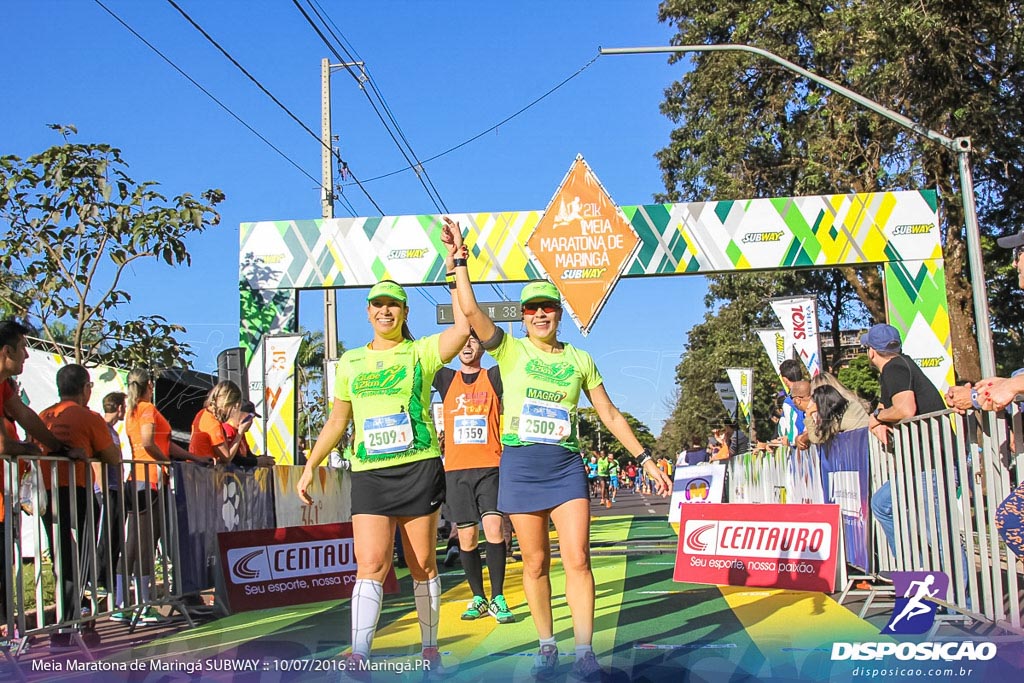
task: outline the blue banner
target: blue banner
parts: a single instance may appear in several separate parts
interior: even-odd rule
[[[836,503],[840,505],[846,560],[848,564],[866,571],[870,570],[870,543],[868,519],[868,502],[870,493],[868,447],[868,429],[862,428],[839,434],[829,442],[818,446],[823,494],[826,503]]]
[[[180,555],[177,577],[180,583],[178,590],[182,595],[212,588],[219,573],[217,534],[221,532],[240,531],[275,528],[273,484],[273,469],[205,468],[190,464],[173,463],[175,505],[176,509]]]

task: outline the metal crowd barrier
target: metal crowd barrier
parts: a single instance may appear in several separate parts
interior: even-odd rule
[[[889,481],[893,499],[895,553],[891,553],[881,526],[873,520],[870,506],[859,511],[867,521],[869,557],[863,575],[874,578],[892,571],[943,571],[949,575],[953,598],[947,604],[952,611],[1018,633],[1023,633],[1024,561],[1008,550],[999,536],[995,520],[996,508],[1024,479],[1024,445],[1019,407],[1012,414],[939,412],[907,420],[893,427],[889,450],[874,436],[867,438],[871,495]],[[819,449],[812,445],[809,451],[781,448],[766,452],[745,454],[728,460],[729,502],[762,503],[825,503]],[[878,596],[873,590],[861,615]]]
[[[220,569],[216,538],[220,532],[350,521],[350,478],[347,472],[321,467],[310,489],[317,503],[306,506],[294,492],[302,467],[257,468],[253,470],[205,467],[189,463],[158,464],[151,461],[125,461],[113,467],[91,460],[81,475],[67,459],[34,456],[2,457],[5,520],[1,541],[6,552],[0,614],[9,637],[0,639],[0,650],[21,677],[16,661],[30,639],[61,634],[88,659],[93,622],[115,616],[132,631],[141,624],[180,618],[192,626],[194,617],[228,612],[220,594],[213,607],[207,606],[199,594],[216,590]],[[61,487],[58,472],[64,472],[66,487]],[[149,610],[163,606],[156,616]],[[55,587],[48,587],[52,575]]]
[[[179,543],[166,466],[148,461],[129,461],[113,466],[113,479],[108,479],[108,465],[90,460],[82,475],[66,458],[23,456],[3,459],[5,520],[3,538],[6,558],[3,615],[9,652],[16,658],[33,636],[63,635],[89,659],[89,643],[95,620],[115,618],[134,630],[142,620],[152,619],[147,610],[167,604],[192,623],[175,575]],[[35,538],[35,547],[25,548],[24,539]],[[49,583],[48,573],[53,577],[52,597],[46,587]],[[66,487],[58,478],[58,472],[64,472]],[[130,472],[126,482],[123,470]]]

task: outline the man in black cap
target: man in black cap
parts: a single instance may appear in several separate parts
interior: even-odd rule
[[[898,330],[889,324],[877,324],[861,337],[861,344],[866,347],[869,360],[880,371],[880,404],[869,419],[869,431],[887,446],[892,424],[919,415],[945,410],[946,406],[939,391],[912,359],[902,353],[902,341]],[[872,495],[870,505],[875,518],[882,527],[891,551],[895,554],[895,535],[891,486],[888,480]]]

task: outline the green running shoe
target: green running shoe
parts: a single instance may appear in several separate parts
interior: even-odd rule
[[[508,607],[504,596],[499,594],[493,597],[488,606],[489,613],[495,618],[497,622],[503,624],[516,622],[514,616]]]
[[[466,610],[461,616],[461,620],[475,620],[488,614],[488,604],[486,599],[481,596],[474,596],[473,600],[468,605]]]

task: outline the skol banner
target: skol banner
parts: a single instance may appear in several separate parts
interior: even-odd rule
[[[821,371],[821,367],[816,304],[816,298],[809,296],[780,298],[770,300],[773,310],[780,321],[795,352],[808,369],[811,376],[817,376]]]
[[[339,522],[347,522],[351,520],[351,474],[345,470],[329,467],[319,467],[314,470],[313,480],[307,491],[314,502],[310,505],[305,504],[298,496],[296,486],[303,470],[303,466],[274,467],[275,512],[278,527],[285,527],[318,525]]]
[[[324,601],[351,597],[356,578],[356,565],[351,523],[272,529],[218,534],[221,565],[231,610],[236,612]],[[395,572],[391,567],[383,583],[384,593],[397,593],[398,587]]]
[[[290,465],[294,464],[296,386],[294,365],[302,339],[301,335],[267,336],[264,341],[263,366],[264,391],[265,453],[276,458],[277,463],[281,465]]]
[[[792,357],[792,344],[787,338],[785,330],[763,329],[765,330],[755,330],[769,357],[771,363],[777,375],[779,375],[781,363],[785,360]]]
[[[847,563],[866,571],[870,569],[870,541],[867,510],[870,488],[869,479],[868,430],[863,428],[838,434],[834,439],[817,447],[820,463],[821,481],[825,502],[839,504],[844,532],[844,543]]]
[[[782,588],[830,593],[834,591],[838,543],[839,507],[833,505],[713,504],[682,506],[680,531],[674,577],[675,581],[725,585]]]
[[[752,388],[753,368],[727,368],[726,371],[736,395],[740,412],[744,418],[749,421],[752,405]]]
[[[738,400],[735,391],[730,383],[726,382],[715,382],[714,386],[719,397],[730,416],[735,417],[737,413]]]
[[[722,503],[726,473],[726,467],[722,464],[707,464],[701,464],[676,468],[674,476],[674,486],[670,506],[668,522],[680,524],[680,508],[686,504]]]

